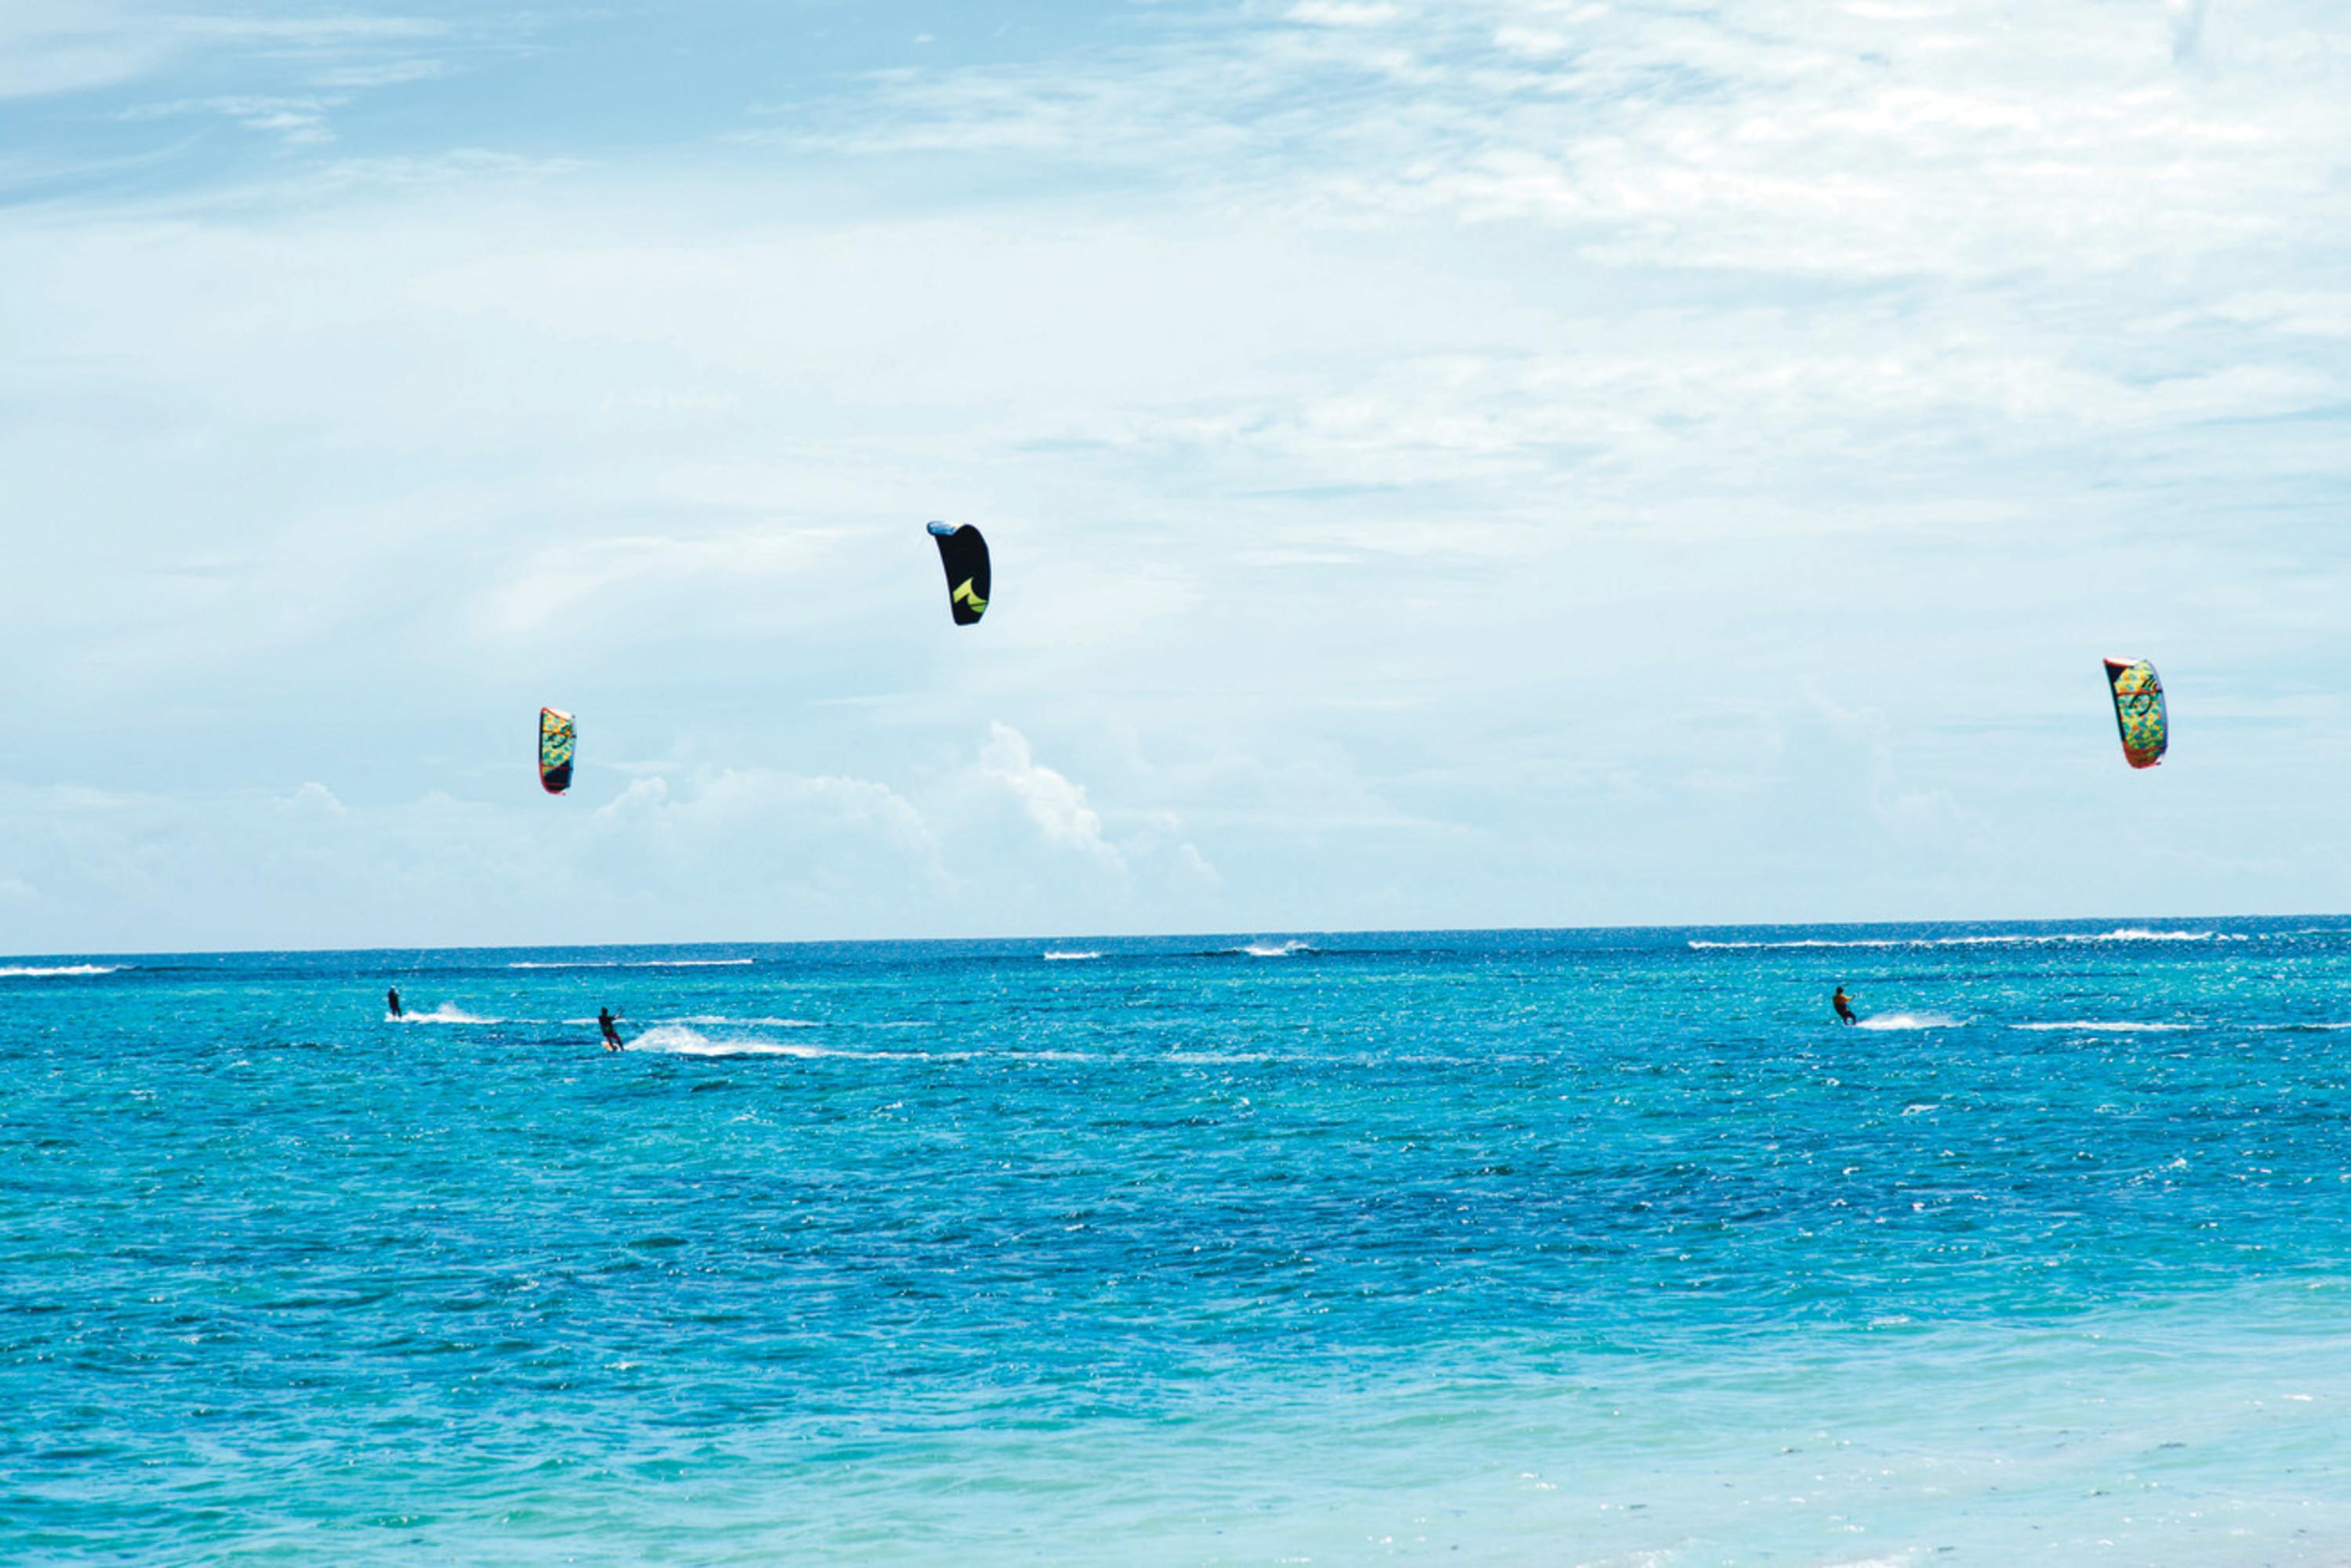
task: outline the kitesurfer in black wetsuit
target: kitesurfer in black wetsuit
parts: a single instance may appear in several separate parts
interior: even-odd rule
[[[1857,1023],[1857,1018],[1852,1009],[1851,998],[1841,985],[1836,990],[1832,999],[1837,1016],[1844,1025],[1852,1025]]]
[[[394,1019],[402,1018],[403,1014],[400,995],[396,988],[391,988],[387,994],[387,1006],[389,1016]]]
[[[605,1047],[609,1051],[622,1050],[624,1042],[616,1027],[616,1017],[608,1007],[601,1009],[599,1021]]]

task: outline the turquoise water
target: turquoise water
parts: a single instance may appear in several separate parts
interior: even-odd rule
[[[1468,1563],[1513,1564],[2339,1563],[2351,1558],[2351,922],[2304,919],[1914,928],[1540,933],[0,960],[0,1560],[15,1563]],[[633,1037],[625,1053],[600,1050],[592,1018],[609,1003]],[[1837,983],[1856,993],[1865,1028],[1828,1020]]]

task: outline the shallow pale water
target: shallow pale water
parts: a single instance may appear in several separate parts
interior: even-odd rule
[[[2313,1563],[2351,1561],[2351,922],[2300,919],[1915,928],[1458,934],[636,949],[0,959],[0,1561],[34,1563],[1468,1563],[1510,1564]],[[593,1016],[621,1010],[632,1049],[599,1050]],[[1869,1021],[1836,1028],[1826,998],[1843,981]],[[388,983],[416,1017],[383,1018]]]

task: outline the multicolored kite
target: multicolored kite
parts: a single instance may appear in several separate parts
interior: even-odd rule
[[[571,714],[544,706],[540,713],[538,762],[541,786],[549,793],[559,795],[567,790],[571,781],[577,738]]]
[[[2128,661],[2107,658],[2105,662],[2125,756],[2133,768],[2147,768],[2158,764],[2168,747],[2168,715],[2161,685],[2154,666],[2146,660]]]

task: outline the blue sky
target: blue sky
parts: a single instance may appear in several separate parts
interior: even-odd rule
[[[1263,5],[665,4],[570,9],[18,0],[0,10],[0,452],[10,562],[0,577],[0,949],[102,949],[2314,911],[2347,908],[2351,649],[2351,28],[2324,3],[1599,5],[1595,0],[1311,0]],[[2147,775],[2122,767],[2097,661],[2151,656],[2172,693],[2174,755]],[[982,628],[950,627],[925,519],[976,522],[995,543],[998,591]],[[559,802],[538,791],[528,747],[541,702],[580,714],[581,781]]]

